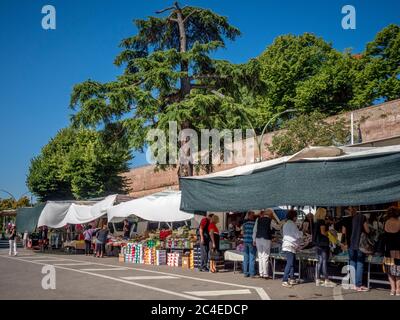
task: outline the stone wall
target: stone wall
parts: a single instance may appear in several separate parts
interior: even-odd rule
[[[355,142],[365,142],[389,138],[396,136],[400,136],[400,99],[377,105],[353,111]],[[164,171],[155,171],[155,166],[149,165],[136,168],[125,174],[129,181],[131,190],[130,195],[136,197],[140,197],[164,190],[168,188],[179,190],[177,169],[171,169]],[[272,157],[268,150],[267,146],[271,143],[273,135],[277,132],[265,134],[263,141],[264,146],[263,151],[263,159],[265,160]],[[344,118],[348,125],[350,125],[351,111],[340,115],[328,118],[327,121],[335,121],[338,117]],[[234,167],[234,165],[220,165],[213,169],[216,171],[222,171]],[[256,149],[255,158],[258,158],[258,153]]]

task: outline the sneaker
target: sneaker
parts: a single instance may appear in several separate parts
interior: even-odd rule
[[[397,294],[393,291],[391,291],[390,294],[390,296],[395,296]]]
[[[291,279],[290,281],[289,279],[289,284],[293,286],[294,285],[300,284],[298,283],[300,282],[296,279]]]
[[[329,280],[325,280],[324,284],[322,284],[326,287],[329,287],[333,288],[331,287],[336,287],[336,283],[333,282]]]
[[[294,286],[292,285],[288,282],[282,282],[282,286],[287,288],[291,288]]]
[[[16,252],[15,251],[14,256],[17,256],[19,254]]]
[[[316,286],[324,286],[324,281],[323,281],[319,279],[318,278],[315,282]]]

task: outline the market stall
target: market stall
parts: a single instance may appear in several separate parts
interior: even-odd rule
[[[106,212],[106,210],[113,206],[116,199],[117,195],[110,195],[103,200],[98,202],[92,201],[78,202],[74,201],[56,202],[51,201],[47,202],[38,219],[38,227],[45,226],[52,228],[61,228],[68,224],[73,224],[73,225],[89,223],[103,216]]]
[[[199,177],[180,177],[182,196],[181,209],[189,212],[200,211],[227,211],[240,212],[289,205],[303,206],[312,205],[327,207],[352,206],[384,204],[388,205],[398,200],[400,192],[400,146],[372,148],[321,147],[307,148],[295,155],[240,167]],[[329,231],[329,237],[331,253],[330,263],[338,266],[348,263],[347,248],[342,246],[340,230],[334,230],[334,217],[332,217],[332,227]],[[301,276],[302,268],[316,263],[316,253],[312,250],[304,249],[297,255],[298,261],[298,275]],[[368,283],[388,283],[371,278],[371,267],[379,265],[379,251],[367,257],[368,269]],[[271,261],[273,265],[273,276],[278,275],[277,264],[286,258],[279,251],[271,253]],[[236,262],[242,260],[241,252],[227,252],[226,258]]]
[[[180,210],[181,196],[181,192],[168,190],[141,198],[122,203],[113,207],[108,208],[107,213],[109,222],[119,222],[130,216],[134,215],[148,221],[165,222],[173,222],[184,221],[192,219],[195,215]]]
[[[389,147],[371,148],[321,147],[307,148],[296,155],[248,165],[204,176],[180,177],[180,183],[182,194],[181,209],[187,212],[204,211],[239,211],[256,210],[271,207],[287,205],[305,206],[309,205],[324,206],[337,206],[386,203],[398,200],[400,192],[400,145]]]
[[[129,263],[136,263],[160,265],[164,264],[172,266],[180,266],[188,268],[194,268],[199,258],[199,249],[196,245],[196,231],[187,226],[172,230],[148,230],[124,242],[120,243],[122,247],[119,260]],[[181,196],[180,192],[168,190],[151,195],[145,197],[122,203],[107,210],[108,222],[120,222],[127,218],[134,216],[146,221],[156,222],[175,223],[193,219],[195,215],[184,212],[179,209]]]

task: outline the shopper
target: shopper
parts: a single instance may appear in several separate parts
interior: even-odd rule
[[[363,274],[365,258],[365,254],[360,250],[360,246],[361,234],[364,232],[368,234],[369,230],[368,224],[365,216],[360,212],[353,213],[355,210],[353,209],[352,229],[350,241],[349,252],[350,265],[355,276],[355,286],[352,287],[359,292],[363,292],[368,291],[368,288],[362,285],[363,281]]]
[[[123,235],[124,239],[129,239],[130,237],[130,232],[131,226],[128,220],[126,219],[124,220],[123,231]]]
[[[384,227],[383,241],[384,247],[384,267],[389,279],[391,290],[390,295],[395,296],[393,295],[400,296],[400,219],[399,221],[400,213],[400,208],[392,207],[388,209],[386,220]]]
[[[58,249],[59,237],[59,233],[57,229],[52,229],[50,233],[50,243],[51,241],[50,248],[52,248],[53,246],[57,249]]]
[[[312,235],[314,234],[313,229],[314,231],[314,217],[312,213],[308,213],[305,218],[305,219],[302,223],[300,229],[303,233],[304,234]]]
[[[214,273],[218,272],[216,267],[217,263],[220,259],[219,242],[220,237],[219,234],[219,230],[217,226],[219,222],[219,217],[216,215],[212,215],[208,228],[208,232],[210,240],[209,244],[210,252],[210,269],[209,267],[210,272]]]
[[[327,217],[327,213],[326,209],[319,207],[315,215],[315,226],[314,230],[313,241],[317,249],[317,253],[318,259],[316,277],[316,286],[334,287],[337,285],[330,281],[328,275],[328,261],[330,253],[328,233],[329,225]],[[321,275],[323,276],[324,280],[321,279]]]
[[[27,249],[28,247],[29,234],[27,230],[26,229],[23,235],[23,245],[24,249]]]
[[[256,251],[256,247],[253,242],[253,235],[255,223],[254,218],[254,212],[250,211],[247,215],[247,220],[246,218],[242,226],[243,234],[244,253],[243,272],[245,277],[252,277],[252,278],[256,277],[255,269]]]
[[[199,228],[200,245],[201,253],[201,264],[200,271],[209,271],[208,268],[208,259],[210,248],[209,246],[210,242],[209,227],[211,219],[213,216],[213,214],[208,214],[207,216],[202,219]]]
[[[269,279],[269,258],[271,249],[271,245],[273,230],[274,229],[278,230],[279,228],[275,220],[272,209],[268,209],[260,212],[260,217],[256,219],[253,232],[253,243],[256,247],[259,261],[259,274],[261,278]]]
[[[102,229],[98,231],[97,235],[96,244],[96,257],[101,258],[105,257],[104,256],[105,251],[105,247],[109,231],[107,224],[104,224]]]
[[[341,220],[343,238],[342,241],[347,247],[347,249],[349,249],[351,244],[352,228],[352,222],[353,218],[357,213],[357,209],[354,207],[349,207],[347,211],[346,209],[346,213],[347,215]]]
[[[84,232],[83,232],[85,244],[85,255],[89,255],[91,254],[91,250],[93,235],[96,230],[91,225],[87,225]]]
[[[17,249],[17,233],[15,225],[13,225],[10,230],[9,237],[9,253],[10,257],[12,255],[16,256],[18,254]]]
[[[300,241],[303,235],[303,234],[298,228],[296,224],[297,216],[297,212],[294,210],[289,210],[287,214],[287,220],[283,227],[282,232],[283,236],[282,251],[286,257],[286,262],[283,279],[282,286],[290,288],[298,282],[294,278],[294,266],[296,257],[296,253],[299,247]]]

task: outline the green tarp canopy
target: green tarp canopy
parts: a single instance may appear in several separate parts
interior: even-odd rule
[[[182,193],[181,204],[181,210],[188,212],[193,212],[198,210],[219,212],[257,210],[277,206],[287,205],[304,206],[308,205],[325,206],[367,205],[393,202],[400,200],[400,146],[392,146],[379,148],[321,147],[308,148],[293,156],[248,165],[204,176],[180,178],[180,184]]]
[[[43,204],[39,204],[34,207],[30,208],[21,208],[17,209],[16,222],[17,232],[24,233],[25,231],[32,232],[36,229],[38,223],[39,217],[46,204],[42,203]]]

